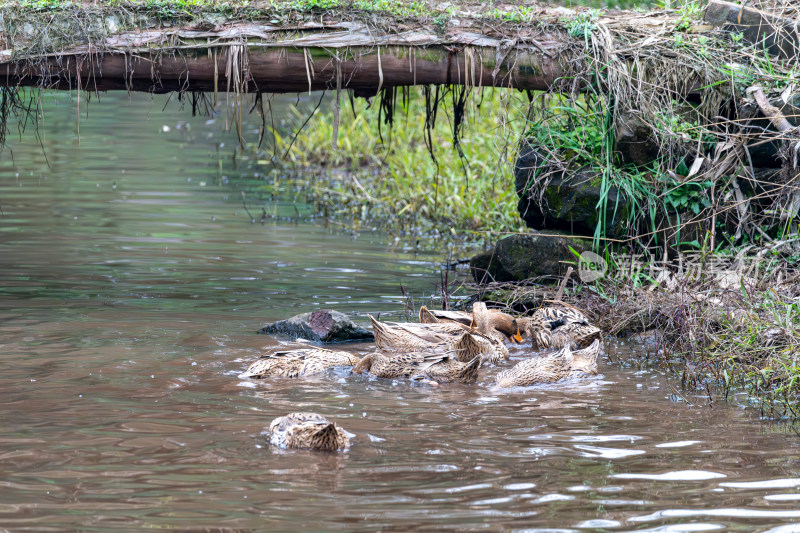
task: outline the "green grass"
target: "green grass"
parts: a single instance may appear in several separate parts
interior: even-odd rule
[[[317,111],[296,139],[276,136],[276,149],[279,155],[286,154],[287,164],[319,176],[315,186],[315,196],[325,212],[351,220],[360,225],[381,222],[384,228],[423,234],[435,229],[442,233],[471,235],[473,240],[492,239],[497,232],[518,231],[524,228],[515,207],[518,201],[514,188],[512,149],[517,138],[512,126],[504,124],[506,102],[501,100],[502,91],[484,90],[482,100],[475,95],[469,100],[464,135],[459,142],[463,159],[453,143],[452,106],[449,96],[443,99],[436,123],[431,130],[434,160],[426,146],[425,104],[420,90],[411,90],[407,104],[398,100],[392,129],[385,126],[378,130],[380,107],[377,101],[368,109],[365,100],[355,99],[355,115],[348,104],[342,107],[336,149],[332,145],[334,117],[329,105]],[[298,123],[306,118],[295,110]],[[263,153],[262,157],[266,160],[272,153]]]
[[[682,268],[677,268],[677,261],[667,267],[658,261],[644,261],[635,270],[628,265],[634,264],[623,254],[608,254],[609,270],[606,277],[590,289],[609,301],[612,307],[605,314],[611,333],[632,314],[643,317],[628,324],[646,329],[654,327],[664,332],[663,345],[656,360],[664,367],[677,371],[685,387],[704,390],[711,396],[730,396],[738,390],[745,390],[766,417],[800,420],[800,308],[796,283],[790,278],[797,275],[797,259],[777,252],[757,255],[744,248],[715,251],[705,249],[681,257]],[[679,289],[669,288],[671,278]]]
[[[144,12],[167,19],[180,18],[201,13],[246,14],[253,16],[277,15],[289,11],[301,13],[332,11],[346,11],[385,14],[398,18],[423,18],[432,21],[446,21],[460,9],[464,8],[479,13],[481,18],[497,19],[512,22],[532,22],[536,9],[526,5],[512,6],[508,9],[494,8],[494,2],[456,1],[444,8],[432,0],[109,0],[101,1],[79,0],[12,0],[4,2],[4,6],[44,11],[70,10],[80,7],[96,10],[106,8],[120,8]],[[652,5],[651,0],[568,0],[560,4],[574,7],[627,8]]]

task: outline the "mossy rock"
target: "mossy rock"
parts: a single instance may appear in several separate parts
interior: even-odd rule
[[[659,146],[653,135],[652,128],[632,113],[626,111],[618,119],[614,133],[615,139],[615,150],[622,164],[632,164],[638,166],[647,166],[659,157]]]
[[[519,197],[518,210],[521,217],[529,227],[538,230],[561,230],[575,234],[594,235],[598,223],[602,222],[607,237],[618,237],[624,233],[623,222],[627,219],[629,206],[622,201],[622,195],[612,186],[605,197],[605,211],[598,207],[603,196],[601,192],[602,174],[596,171],[580,171],[552,175],[544,192],[533,186],[537,179],[542,173],[551,171],[542,155],[531,145],[526,143],[520,153],[515,166],[515,185]],[[604,212],[604,220],[600,219]]]
[[[492,251],[473,257],[470,263],[476,282],[501,281],[520,281],[532,278],[551,278],[556,281],[565,274],[569,263],[574,263],[577,259],[571,249],[580,253],[589,247],[589,241],[573,237],[566,233],[554,232],[533,232],[526,234],[513,235],[500,240]]]

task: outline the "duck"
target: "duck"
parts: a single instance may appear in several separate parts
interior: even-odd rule
[[[481,357],[482,363],[487,364],[497,364],[510,358],[509,352],[503,343],[477,332],[465,331],[460,337],[450,343],[449,348],[455,352],[459,361],[466,362],[477,356]]]
[[[375,345],[380,349],[404,349],[409,350],[426,349],[434,345],[446,345],[462,334],[466,329],[459,324],[451,323],[426,323],[422,324],[410,323],[380,322],[370,315],[368,315],[372,325]]]
[[[589,347],[573,352],[568,344],[558,351],[546,356],[530,358],[522,361],[511,368],[501,372],[497,376],[497,385],[504,388],[522,386],[529,386],[544,383],[552,383],[567,379],[577,379],[597,375],[597,358],[602,350],[602,343],[601,339],[595,339]]]
[[[478,371],[481,365],[481,357],[477,356],[465,363],[460,361],[447,352],[431,353],[410,352],[391,354],[376,352],[362,358],[351,371],[356,374],[361,374],[365,371],[382,378],[409,378],[419,381],[429,381],[435,384],[449,382],[473,383],[477,381]]]
[[[476,354],[481,354],[483,361],[487,363],[510,359],[509,351],[502,342],[456,322],[428,323],[419,324],[411,323],[381,323],[368,314],[373,328],[375,344],[378,349],[417,351],[457,351],[457,359],[462,362],[469,362]],[[468,339],[465,335],[473,337]]]
[[[263,355],[259,359],[252,363],[240,377],[260,379],[270,377],[285,377],[292,378],[322,372],[328,368],[339,366],[354,366],[360,361],[360,357],[350,352],[329,350],[321,347],[312,347],[278,351]]]
[[[558,349],[568,346],[573,349],[582,349],[591,345],[594,340],[601,337],[602,331],[590,323],[586,316],[580,311],[572,307],[563,306],[559,307],[543,307],[537,310],[529,319],[517,319],[529,337],[531,337],[534,348],[543,349],[547,348]]]
[[[272,420],[269,427],[269,443],[282,448],[297,448],[330,451],[344,450],[349,447],[350,441],[346,432],[339,426],[319,414],[307,412],[295,412]]]
[[[425,306],[421,306],[419,313],[419,323],[432,323],[453,322],[476,329],[480,332],[501,341],[521,343],[523,341],[517,320],[509,314],[494,309],[488,310],[484,302],[475,302],[472,313],[460,311],[446,311],[430,310]]]

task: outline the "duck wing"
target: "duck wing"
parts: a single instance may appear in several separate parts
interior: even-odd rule
[[[468,326],[472,324],[472,314],[460,311],[431,310],[428,312],[440,321],[447,321],[459,323]]]
[[[319,373],[336,366],[354,366],[360,361],[359,357],[348,352],[327,350],[315,350],[310,353],[306,354],[300,374],[308,374]]]
[[[425,323],[438,323],[439,319],[424,305],[420,307],[419,314],[419,322],[424,324]]]
[[[247,378],[282,377],[297,377],[301,374],[305,356],[305,350],[299,350],[295,351],[285,351],[262,355],[261,357],[250,365],[240,377]]]

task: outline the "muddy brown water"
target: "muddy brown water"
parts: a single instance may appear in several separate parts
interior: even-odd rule
[[[312,223],[281,221],[251,225],[242,210],[239,175],[219,142],[234,143],[217,121],[193,118],[158,99],[105,95],[82,119],[78,148],[73,103],[65,95],[47,101],[43,141],[50,168],[30,131],[12,142],[13,160],[4,152],[0,177],[0,531],[136,531],[153,528],[195,531],[476,529],[534,531],[800,531],[800,482],[797,437],[734,403],[712,405],[697,395],[677,396],[661,371],[624,369],[604,358],[596,380],[520,390],[498,390],[491,385],[497,369],[488,369],[476,385],[429,386],[350,375],[345,369],[306,379],[251,382],[236,377],[260,353],[285,341],[253,334],[265,322],[320,307],[334,307],[363,320],[367,312],[401,317],[400,284],[421,300],[433,292],[438,276],[436,257],[393,246],[391,238],[369,231],[356,239]],[[270,449],[263,433],[271,418],[296,410],[316,411],[334,419],[355,436],[348,452],[333,454]],[[608,349],[623,355],[639,348],[611,342]],[[278,203],[276,210],[294,213],[293,205]],[[515,360],[526,356],[525,347],[513,351]],[[369,344],[349,347],[365,353]]]

